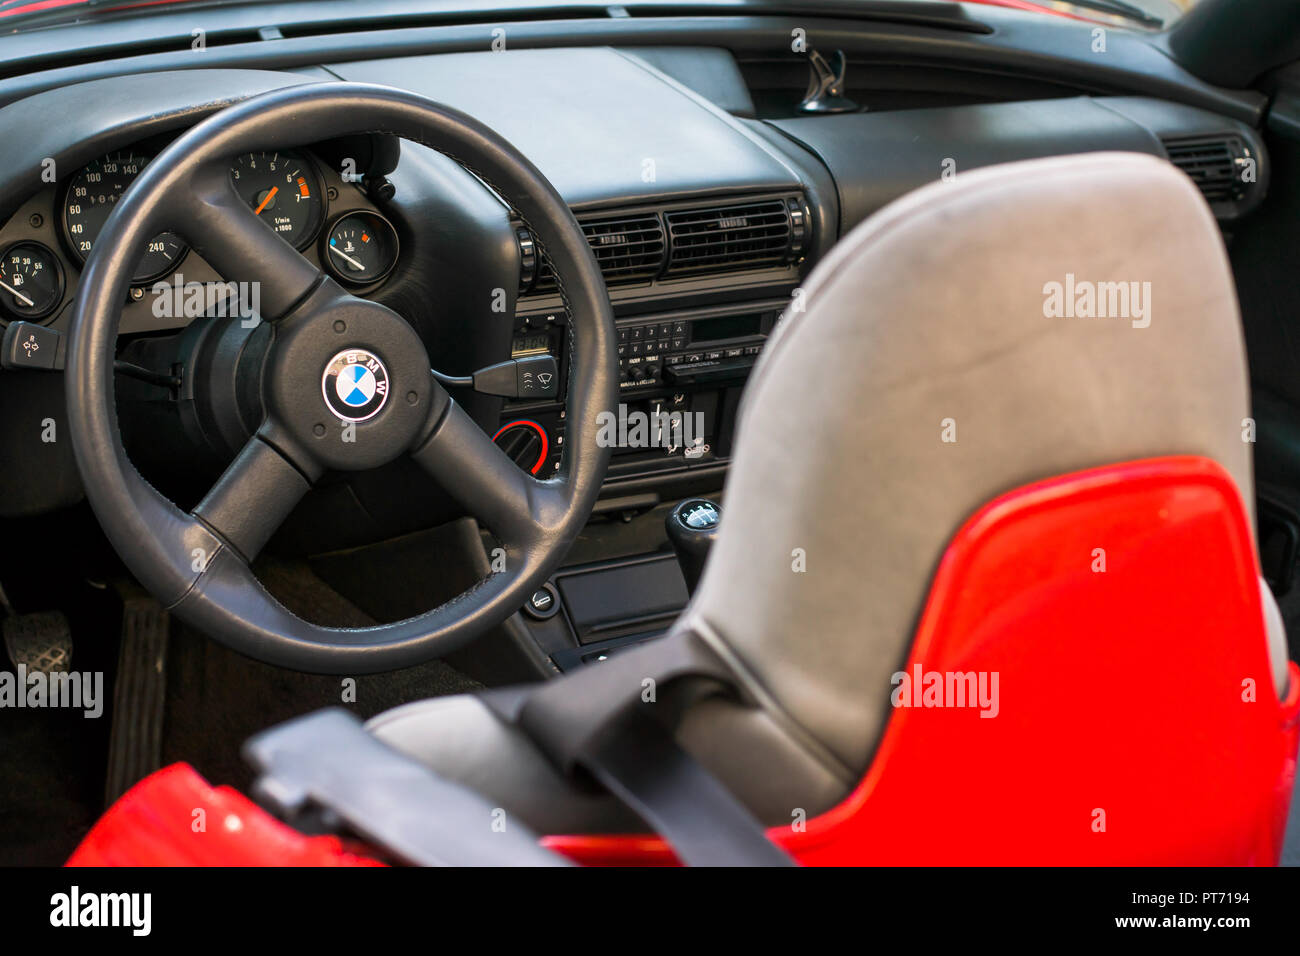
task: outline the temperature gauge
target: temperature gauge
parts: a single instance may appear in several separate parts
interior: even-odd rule
[[[385,277],[395,265],[398,252],[398,238],[392,225],[380,215],[370,212],[352,212],[337,218],[326,234],[323,255],[326,267],[340,280],[353,285],[368,285]]]
[[[21,320],[40,319],[52,312],[62,301],[64,285],[62,271],[57,258],[51,250],[38,242],[24,241],[10,246],[0,258],[0,307],[7,316]]]

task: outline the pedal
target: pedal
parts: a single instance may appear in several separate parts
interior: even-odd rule
[[[160,603],[134,586],[118,585],[123,598],[122,634],[115,687],[105,795],[109,806],[131,786],[161,767],[161,756],[166,683],[166,665],[170,617]]]
[[[64,614],[58,610],[8,616],[2,624],[5,647],[9,657],[15,666],[24,666],[27,671],[49,674],[69,672],[73,647],[70,624]]]

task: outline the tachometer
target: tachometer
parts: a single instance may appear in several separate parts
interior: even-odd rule
[[[87,165],[72,178],[65,199],[63,213],[64,232],[71,251],[84,263],[94,248],[94,244],[117,202],[149,161],[150,157],[127,151],[107,155]],[[134,284],[143,284],[168,274],[180,261],[187,250],[185,243],[173,233],[167,231],[151,240],[136,266],[131,279]]]
[[[312,242],[319,230],[324,212],[319,176],[306,158],[292,151],[263,151],[242,155],[232,163],[231,178],[238,194],[274,231],[297,249],[304,249]]]

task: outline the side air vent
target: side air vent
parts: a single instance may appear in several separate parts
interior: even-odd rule
[[[769,266],[778,266],[788,262],[794,250],[794,214],[802,221],[802,210],[792,210],[784,200],[777,199],[738,204],[665,212],[669,238],[669,257],[666,276],[679,276],[703,273],[719,273]]]
[[[580,224],[608,286],[647,281],[658,275],[663,266],[666,248],[663,226],[657,214],[647,213],[617,217],[594,219],[580,219]],[[556,287],[554,275],[547,264],[541,263],[532,293],[553,292]]]
[[[1239,136],[1222,135],[1218,136],[1178,138],[1163,140],[1169,159],[1191,177],[1210,204],[1236,201],[1245,197],[1254,179],[1254,158],[1247,144]]]

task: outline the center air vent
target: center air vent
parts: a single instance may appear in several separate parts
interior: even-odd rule
[[[1229,135],[1219,136],[1170,139],[1162,141],[1170,160],[1193,180],[1210,203],[1232,202],[1243,198],[1254,178],[1246,173],[1254,161],[1250,150],[1240,137]]]
[[[678,276],[705,272],[716,273],[767,266],[778,266],[788,262],[793,250],[796,220],[802,233],[802,210],[788,208],[786,201],[777,199],[747,203],[667,212],[665,218],[668,227],[670,250],[667,276]]]
[[[803,196],[777,197],[702,206],[680,205],[625,212],[579,216],[579,222],[608,286],[647,284],[669,278],[700,277],[775,267],[791,267],[802,261],[811,240],[810,211]],[[539,262],[533,237],[521,223],[515,223],[521,261],[521,295],[554,294],[557,282],[548,264]]]
[[[581,219],[580,224],[608,286],[648,280],[657,276],[663,265],[666,247],[663,227],[658,216],[652,213],[595,219]],[[533,289],[534,293],[555,291],[556,286],[554,276],[548,264],[542,264]]]

